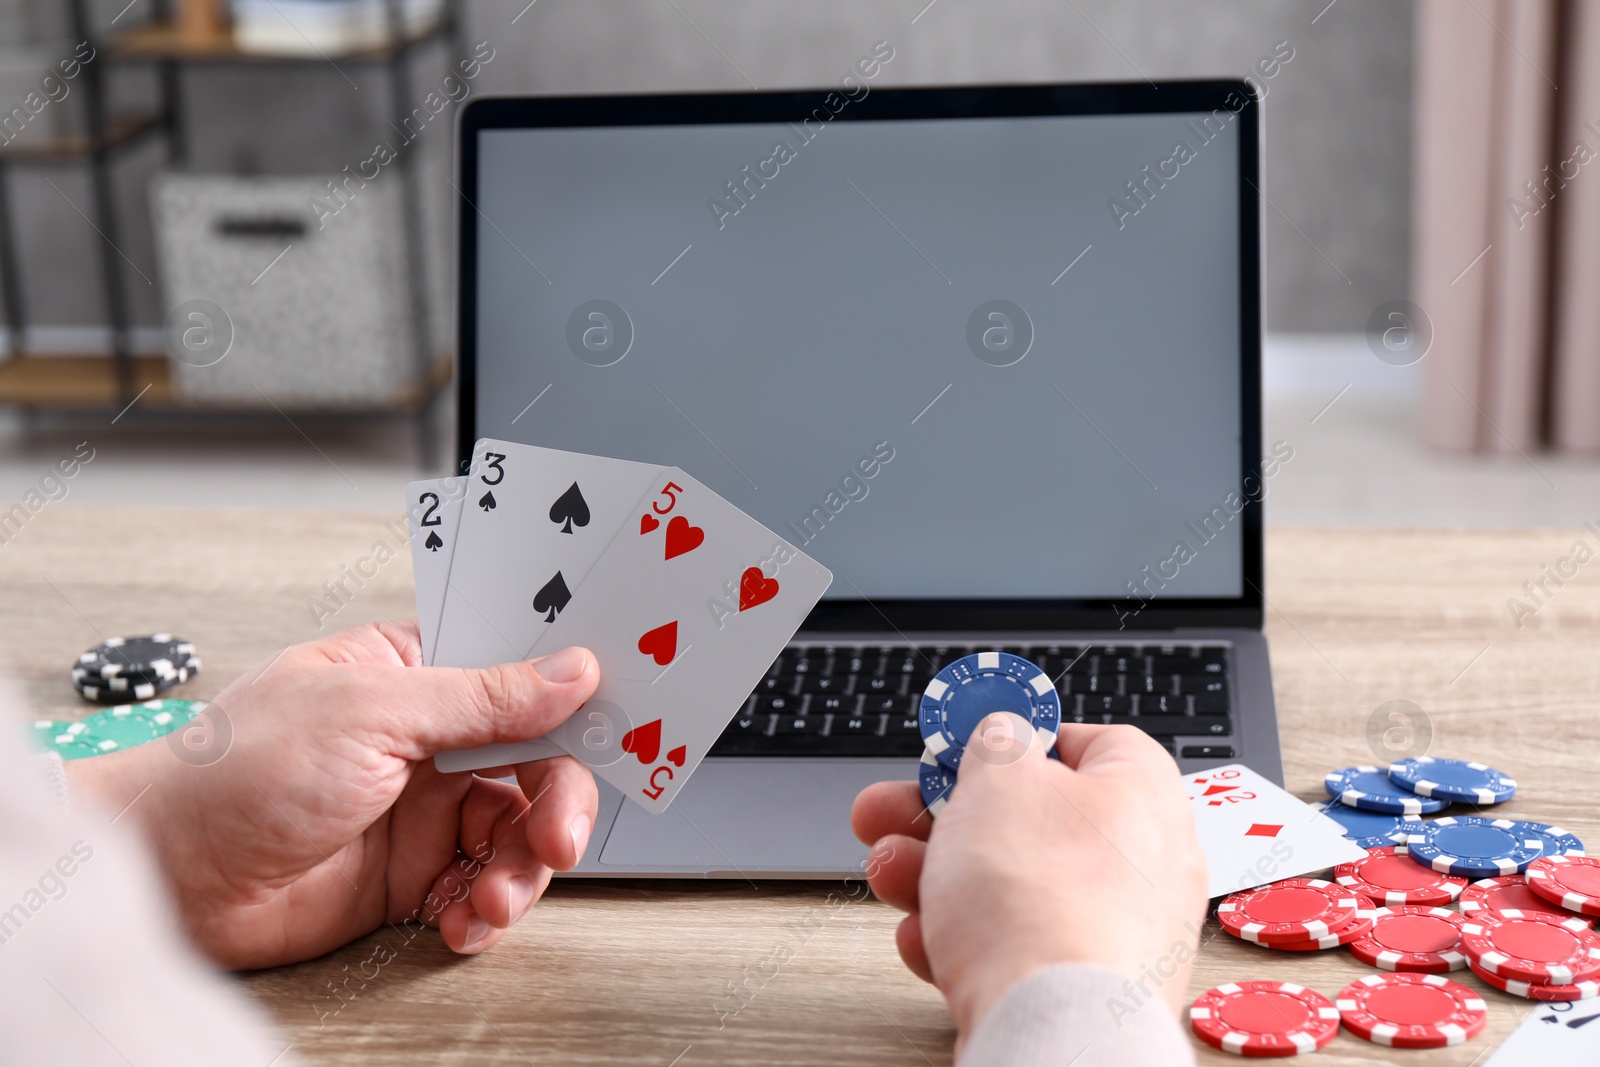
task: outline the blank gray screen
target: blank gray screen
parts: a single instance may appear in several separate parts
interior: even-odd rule
[[[1184,543],[1194,550],[1161,597],[1242,595],[1242,522],[1222,508],[1240,482],[1240,242],[1236,123],[1172,114],[832,123],[817,129],[781,124],[528,129],[480,131],[476,243],[477,434],[681,467],[834,570],[833,597],[1120,597]]]

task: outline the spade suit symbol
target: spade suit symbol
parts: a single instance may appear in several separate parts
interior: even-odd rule
[[[533,608],[537,611],[546,613],[544,622],[550,623],[554,621],[557,614],[565,608],[571,599],[571,594],[559,570],[538,592],[532,602]]]
[[[591,517],[589,508],[577,483],[575,482],[552,503],[549,513],[550,522],[561,525],[561,533],[572,534],[574,525],[581,527],[587,526]]]
[[[493,495],[492,491],[486,491],[484,495],[479,499],[478,505],[486,512],[496,508],[497,503]]]
[[[432,552],[436,552],[443,546],[443,542],[435,531],[431,531],[424,543],[424,547]]]

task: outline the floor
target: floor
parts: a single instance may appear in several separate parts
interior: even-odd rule
[[[1415,415],[1419,368],[1394,368],[1375,359],[1358,335],[1282,335],[1269,338],[1264,373],[1267,441],[1287,441],[1294,456],[1269,483],[1267,520],[1274,525],[1435,526],[1571,526],[1600,518],[1600,462],[1551,456],[1463,457],[1435,453],[1418,442]],[[0,511],[32,490],[80,503],[397,511],[403,482],[423,476],[416,433],[410,423],[287,422],[277,417],[176,429],[125,417],[112,426],[105,418],[29,420],[0,413]],[[60,460],[92,450],[92,459],[69,481],[50,479]]]

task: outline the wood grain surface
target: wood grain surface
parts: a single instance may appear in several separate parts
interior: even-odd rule
[[[319,960],[242,978],[307,1062],[571,1064],[944,1064],[952,1057],[953,1034],[940,997],[902,969],[892,945],[896,913],[862,896],[860,885],[561,881],[496,950],[472,959],[453,958],[430,932],[388,928]],[[1411,701],[1431,735],[1428,751],[1489,761],[1519,778],[1520,795],[1497,812],[1551,821],[1599,843],[1600,561],[1589,563],[1536,604],[1522,590],[1582,538],[1594,552],[1600,539],[1578,530],[1488,533],[1275,530],[1268,537],[1269,624],[1289,788],[1304,798],[1319,797],[1321,775],[1335,766],[1384,761],[1418,739],[1397,734],[1388,701]],[[233,675],[285,646],[342,626],[411,612],[410,567],[397,517],[330,513],[94,509],[51,504],[0,545],[0,647],[34,714],[73,719],[86,713],[65,674],[76,653],[108,634],[171,630],[197,642],[205,672],[176,695],[210,697]],[[1274,953],[1221,935],[1209,922],[1190,996],[1228,979],[1291,979],[1331,996],[1370,970],[1342,950],[1311,954]],[[1322,1053],[1322,1062],[1349,1066],[1405,1059],[1461,1066],[1481,1061],[1531,1007],[1458,973],[1491,1004],[1488,1032],[1463,1047],[1421,1054],[1388,1050],[1343,1033]],[[341,604],[324,587],[361,570],[371,575]],[[1506,603],[1513,596],[1538,609],[1517,627]],[[1197,1045],[1202,1064],[1238,1061]],[[320,628],[311,602],[337,610]]]

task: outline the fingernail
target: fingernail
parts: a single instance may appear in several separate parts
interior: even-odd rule
[[[490,926],[483,920],[474,914],[468,921],[463,951],[469,951],[480,943],[490,933]]]
[[[569,832],[574,845],[576,858],[581,859],[589,841],[592,826],[590,818],[585,814],[580,814],[573,819],[569,826]]]
[[[587,663],[589,654],[586,650],[579,647],[568,647],[558,652],[534,661],[535,670],[547,681],[558,684],[568,683],[577,680],[583,673]]]
[[[514,921],[525,913],[532,903],[534,891],[533,881],[529,878],[522,876],[515,876],[509,882],[510,915]]]

